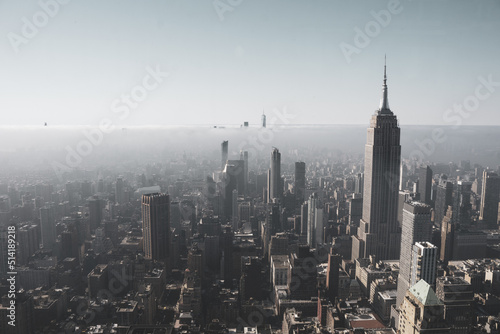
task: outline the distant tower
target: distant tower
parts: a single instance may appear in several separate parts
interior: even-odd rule
[[[222,173],[223,186],[224,188],[221,193],[223,197],[224,204],[224,215],[227,220],[237,218],[237,208],[233,207],[237,204],[237,198],[239,194],[243,195],[244,191],[244,160],[227,160]],[[236,191],[236,195],[234,195],[233,191]],[[235,201],[234,196],[236,196],[236,204]]]
[[[489,171],[485,170],[483,173],[483,185],[481,193],[480,215],[480,219],[486,223],[493,228],[497,226],[498,220],[498,207],[499,203],[500,183],[500,177],[496,173]]]
[[[221,157],[221,169],[223,169],[225,165],[227,160],[228,160],[228,141],[223,141],[221,145],[222,156]]]
[[[142,209],[143,231],[143,247],[146,259],[150,259],[154,260],[167,262],[169,253],[170,241],[170,199],[168,194],[153,193],[155,194],[147,194],[142,196]]]
[[[308,203],[306,200],[301,206],[301,230],[300,234],[303,236],[307,236],[308,224]]]
[[[281,199],[282,194],[281,179],[281,154],[277,148],[273,148],[271,156],[271,160],[269,173],[268,178],[268,203],[272,203],[274,199]]]
[[[103,201],[101,200],[96,196],[92,197],[94,198],[89,198],[88,202],[89,210],[89,220],[90,230],[94,232],[97,228],[101,226],[102,221],[103,217],[102,213],[104,205]]]
[[[420,202],[430,205],[431,205],[431,195],[432,175],[432,171],[430,167],[428,166],[424,166],[419,168],[419,184]]]
[[[307,244],[312,248],[316,247],[317,244],[323,243],[324,231],[324,212],[319,200],[317,193],[313,193],[309,198],[308,202],[307,233]]]
[[[118,177],[116,180],[115,187],[115,202],[119,204],[121,204],[125,202],[124,183],[124,182],[122,177]]]
[[[423,203],[415,202],[404,203],[403,214],[401,239],[400,270],[398,278],[397,295],[396,307],[399,308],[410,285],[411,276],[412,254],[412,248],[415,242],[426,241],[430,241],[432,236],[431,207]]]
[[[243,160],[244,162],[244,171],[243,169],[244,177],[244,193],[247,194],[248,190],[248,151],[240,151],[240,160]]]
[[[452,261],[453,254],[455,231],[456,226],[453,222],[452,215],[453,217],[453,211],[452,206],[449,206],[445,217],[443,218],[441,228],[441,239],[440,260],[447,264],[451,259]]]
[[[335,302],[335,298],[339,296],[339,269],[342,261],[342,257],[338,254],[334,254],[333,247],[328,256],[328,265],[327,270],[326,285],[328,293],[328,297],[333,305]]]
[[[56,240],[55,214],[55,206],[50,205],[40,208],[40,220],[41,232],[43,248],[46,250],[50,250],[54,249]]]
[[[305,162],[295,162],[295,183],[294,187],[297,200],[301,203],[304,201],[304,198],[306,183],[305,171],[306,172]]]
[[[266,128],[266,114],[265,116],[264,111],[261,118],[262,122],[262,127],[265,128]]]
[[[370,125],[367,131],[367,142],[365,148],[365,158],[363,200],[363,212],[357,234],[353,238],[352,259],[366,258],[373,254],[379,260],[396,259],[400,256],[400,233],[397,218],[397,211],[401,156],[400,131],[397,118],[389,108],[386,69],[384,65],[383,93],[379,108],[372,117]]]
[[[453,217],[454,221],[464,226],[470,225],[471,221],[471,214],[472,206],[471,202],[472,182],[459,180],[456,185],[453,194],[453,210],[455,214]],[[497,199],[498,202],[498,196]]]
[[[434,225],[440,227],[443,219],[447,211],[448,206],[452,205],[453,184],[447,180],[447,175],[442,175],[439,180],[436,193],[435,207],[434,220]]]

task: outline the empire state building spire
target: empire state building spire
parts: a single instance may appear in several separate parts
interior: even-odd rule
[[[388,101],[388,90],[387,85],[386,64],[386,60],[385,58],[384,69],[383,92],[383,94],[380,102],[380,106],[378,112],[378,114],[387,114],[391,115],[393,114],[390,109]]]

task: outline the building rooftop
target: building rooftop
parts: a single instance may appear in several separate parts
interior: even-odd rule
[[[430,285],[424,280],[420,280],[408,290],[414,296],[425,306],[438,305],[442,305],[442,302],[438,298]]]

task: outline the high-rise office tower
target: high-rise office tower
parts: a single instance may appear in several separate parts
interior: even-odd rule
[[[441,175],[437,187],[435,205],[434,221],[434,225],[440,227],[443,219],[449,206],[452,205],[453,188],[453,184],[447,180],[447,175]]]
[[[454,213],[453,218],[455,222],[463,226],[470,225],[471,221],[471,214],[472,206],[471,202],[472,182],[459,180],[454,188],[453,195],[453,209]]]
[[[398,281],[396,307],[399,308],[403,300],[405,295],[410,286],[412,267],[412,248],[415,242],[431,240],[432,234],[431,211],[431,207],[427,204],[416,202],[404,202],[403,214],[401,238],[400,269]]]
[[[307,236],[308,224],[308,202],[304,202],[301,206],[301,235]]]
[[[226,140],[227,141],[223,141],[221,145],[221,153],[222,151],[221,160],[221,169],[223,169],[225,165],[227,160],[228,160],[228,141]]]
[[[125,199],[124,188],[124,182],[122,177],[118,177],[116,180],[115,187],[115,202],[119,204],[120,204],[124,203]]]
[[[431,168],[428,166],[423,166],[419,168],[419,184],[420,202],[430,205],[432,204],[431,199],[432,172]]]
[[[339,254],[335,254],[332,248],[328,257],[328,265],[327,270],[326,285],[328,293],[328,297],[330,301],[334,304],[335,302],[335,298],[339,296],[339,270],[342,260],[342,258]]]
[[[247,194],[248,190],[248,151],[241,151],[240,154],[240,160],[244,161],[243,179],[244,183],[244,193]]]
[[[142,209],[143,231],[143,247],[146,259],[151,259],[165,262],[168,260],[170,241],[170,199],[168,194],[152,193],[154,194],[147,194],[142,196]]]
[[[362,214],[363,200],[361,194],[357,193],[353,193],[352,198],[347,198],[349,216],[348,214],[348,224],[353,226],[358,227]]]
[[[55,207],[51,205],[48,205],[40,208],[40,220],[41,232],[43,248],[46,249],[54,249],[56,240],[55,214]]]
[[[364,174],[362,173],[358,173],[355,178],[355,188],[354,192],[358,194],[363,194],[363,188],[364,178]]]
[[[283,231],[282,224],[281,216],[281,212],[279,203],[273,203],[269,205],[270,209],[267,212],[267,219],[268,225],[270,228],[270,235],[274,235],[275,234]]]
[[[451,260],[452,260],[453,256],[454,241],[455,235],[456,224],[454,223],[452,218],[453,214],[453,210],[452,206],[448,206],[448,209],[445,217],[443,218],[441,228],[441,239],[440,260],[446,263]]]
[[[265,128],[266,128],[266,114],[265,116],[264,111],[261,118],[262,123],[262,127]]]
[[[309,198],[308,202],[307,227],[307,243],[311,248],[315,247],[316,241],[316,215],[319,203],[317,193],[313,193]]]
[[[239,227],[238,205],[238,192],[235,188],[232,192],[231,201],[231,217],[232,227],[234,231],[238,231]]]
[[[93,197],[88,200],[89,212],[89,220],[90,230],[93,231],[99,227],[100,227],[103,217],[102,210],[103,212],[104,202],[101,200],[96,196]]]
[[[223,188],[221,192],[223,199],[224,209],[223,214],[226,219],[229,219],[237,216],[237,209],[235,212],[233,209],[234,202],[233,199],[233,191],[237,191],[236,198],[240,194],[244,193],[244,160],[227,160],[227,161],[223,170],[222,179]]]
[[[305,162],[295,162],[295,184],[294,186],[296,197],[298,201],[303,202],[304,200],[305,191],[306,185],[306,180],[305,173],[306,171]]]
[[[429,285],[434,286],[436,278],[436,270],[438,255],[438,248],[429,242],[424,241],[422,242],[417,242],[413,245],[412,250],[412,262],[411,271],[410,286],[412,286],[420,280],[425,280]]]
[[[281,154],[277,148],[273,148],[271,155],[271,160],[268,178],[268,197],[267,202],[270,203],[275,199],[280,200],[282,195],[281,176]]]
[[[500,177],[496,173],[489,171],[485,170],[483,173],[483,185],[481,194],[480,215],[480,219],[492,227],[496,226],[498,222],[498,210],[500,191]]]
[[[289,272],[287,285],[290,292],[290,299],[295,300],[311,300],[311,297],[317,296],[317,270],[313,270],[315,266],[314,261],[309,261],[315,256],[308,245],[298,245],[298,249],[294,252],[290,254],[290,261],[291,269]],[[296,282],[300,282],[300,284],[296,284]]]
[[[400,130],[396,116],[389,108],[386,71],[384,66],[383,94],[379,109],[372,117],[370,125],[367,131],[367,142],[365,148],[364,186],[363,201],[363,213],[357,235],[353,237],[352,259],[365,258],[373,255],[382,260],[399,258],[400,242],[400,233],[397,218],[397,211],[400,165],[401,159]]]

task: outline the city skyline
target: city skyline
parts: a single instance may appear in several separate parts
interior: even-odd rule
[[[500,29],[500,2],[496,0],[375,0],[371,1],[239,0],[167,0],[135,1],[6,0],[0,3],[0,69],[0,110],[4,110],[0,137],[0,334],[78,333],[253,334],[438,333],[496,333],[500,327],[500,115],[500,71],[496,59],[500,49],[500,35],[486,36]]]

